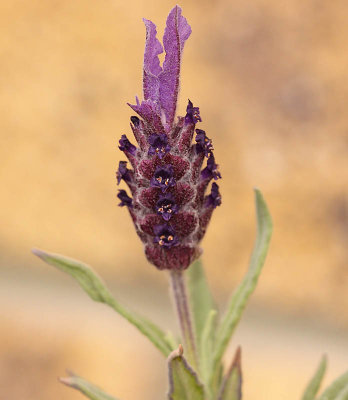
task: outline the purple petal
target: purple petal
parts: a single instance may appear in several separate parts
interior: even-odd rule
[[[144,100],[140,105],[138,98],[136,98],[137,104],[135,105],[128,104],[131,108],[141,116],[154,130],[162,132],[165,131],[161,120],[161,112],[159,104],[151,100],[152,99]]]
[[[119,206],[123,206],[132,207],[132,198],[130,198],[125,190],[119,190],[119,194],[118,192],[117,197],[122,201],[119,204]]]
[[[143,82],[144,99],[146,100],[151,99],[155,101],[159,101],[159,81],[158,76],[162,69],[160,65],[158,55],[163,53],[163,48],[160,42],[156,37],[157,32],[156,29],[156,25],[147,19],[143,19],[144,23],[146,27],[146,40],[144,57]]]
[[[185,42],[191,34],[191,28],[184,17],[181,14],[181,9],[179,6],[175,6],[168,15],[165,32],[163,38],[164,47],[166,54],[163,66],[163,71],[159,74],[160,90],[160,100],[161,106],[165,114],[167,123],[170,127],[173,122],[175,114],[179,87],[179,81],[181,57]]]

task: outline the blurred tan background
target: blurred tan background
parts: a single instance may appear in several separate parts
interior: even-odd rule
[[[162,37],[166,16],[175,3],[167,1],[13,0],[0,2],[0,223],[0,400],[81,399],[81,395],[60,385],[56,379],[68,367],[125,400],[163,399],[167,385],[164,360],[138,332],[109,310],[91,302],[71,280],[37,260],[29,252],[33,246],[79,258],[95,267],[121,301],[175,329],[167,293],[167,276],[147,263],[126,210],[117,208],[115,170],[122,155],[117,148],[117,141],[123,132],[130,136],[128,102],[141,93],[142,62],[145,32],[141,17],[154,20]],[[215,154],[222,173],[223,206],[217,209],[203,244],[208,278],[219,303],[224,303],[245,272],[255,233],[252,186],[260,187],[269,205],[275,227],[271,249],[259,286],[232,343],[230,354],[238,344],[242,344],[246,400],[297,400],[323,352],[329,354],[330,366],[326,383],[348,368],[348,161],[347,71],[348,37],[348,3],[344,0],[274,1],[182,0],[180,4],[194,32],[185,47],[178,114],[184,114],[188,97],[200,107],[203,121],[200,125],[214,141]]]

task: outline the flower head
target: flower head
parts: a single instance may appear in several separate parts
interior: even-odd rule
[[[221,197],[218,186],[214,181],[209,195],[205,195],[211,180],[221,178],[213,153],[212,143],[203,130],[195,129],[197,123],[202,122],[199,109],[189,99],[185,117],[175,117],[179,87],[181,60],[185,43],[191,33],[191,29],[186,20],[182,15],[180,7],[175,6],[168,15],[162,46],[156,36],[156,27],[151,21],[144,19],[146,30],[146,38],[143,73],[143,100],[136,99],[136,104],[130,106],[139,116],[131,116],[131,127],[138,145],[133,145],[126,136],[122,135],[119,148],[124,152],[133,168],[128,170],[126,161],[121,161],[117,173],[117,183],[124,181],[131,189],[132,198],[123,190],[119,191],[118,197],[121,201],[120,206],[127,206],[138,234],[145,246],[145,253],[149,261],[159,269],[186,269],[201,253],[199,244],[204,235],[214,209],[221,204]],[[162,66],[158,57],[165,50],[166,56]],[[207,165],[202,169],[204,158],[207,157]]]

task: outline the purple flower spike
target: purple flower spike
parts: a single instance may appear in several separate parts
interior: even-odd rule
[[[179,208],[179,207],[175,202],[174,198],[170,193],[163,195],[162,194],[156,204],[156,210],[157,214],[161,215],[162,217],[165,221],[169,221],[172,216],[178,212]]]
[[[119,141],[119,149],[122,151],[127,152],[134,156],[136,152],[137,148],[129,141],[126,135],[122,135],[120,140]]]
[[[198,107],[193,107],[192,101],[188,100],[188,103],[186,111],[185,122],[187,124],[195,124],[199,121],[200,122],[202,122],[202,120],[200,116],[200,112]]]
[[[219,192],[219,186],[214,182],[213,181],[211,189],[211,193],[205,198],[205,206],[208,207],[216,208],[216,207],[221,205],[221,196]]]
[[[125,190],[119,190],[119,192],[117,196],[121,201],[119,204],[120,207],[125,206],[130,207],[130,209],[133,205],[132,204],[132,198],[130,198]]]
[[[127,206],[137,233],[144,245],[146,257],[157,269],[184,270],[202,254],[199,245],[203,238],[212,215],[216,207],[222,203],[217,183],[212,184],[210,193],[206,193],[210,181],[221,177],[214,159],[212,143],[203,130],[195,129],[197,123],[202,121],[199,108],[194,106],[189,99],[185,116],[175,117],[179,87],[181,62],[185,42],[191,34],[191,29],[186,20],[182,15],[180,7],[176,6],[169,12],[162,44],[157,38],[156,26],[150,20],[144,19],[146,30],[146,38],[143,71],[143,100],[136,99],[136,104],[130,106],[138,115],[132,116],[130,126],[137,142],[137,148],[123,135],[120,141],[120,149],[124,151],[133,169],[127,169],[126,161],[121,161],[117,173],[117,182],[124,180],[130,188],[133,199],[123,190],[119,190],[118,197],[121,201],[120,206]],[[165,59],[162,66],[160,62],[159,55],[165,51]],[[206,166],[201,169],[205,156],[208,158]],[[196,139],[192,142],[196,131]]]
[[[154,231],[155,236],[153,242],[164,248],[170,248],[178,244],[178,239],[175,234],[174,229],[170,226],[166,224],[163,224],[159,225],[155,225],[153,229]]]
[[[214,149],[213,148],[212,142],[206,135],[205,131],[204,131],[200,129],[196,129],[196,135],[197,133],[195,140],[197,144],[196,145],[196,153],[200,153],[204,152],[205,157],[209,157],[211,153]]]
[[[153,134],[149,136],[148,141],[150,145],[150,147],[148,151],[148,155],[150,156],[157,155],[161,160],[165,155],[165,154],[169,152],[171,147],[168,143],[168,139],[166,134]]]
[[[221,178],[221,175],[219,171],[218,170],[218,166],[219,165],[215,164],[215,159],[213,154],[211,152],[210,155],[207,161],[207,166],[201,172],[201,176],[203,180],[210,179],[214,178],[214,180]]]
[[[125,161],[120,161],[118,171],[116,172],[117,184],[119,185],[122,179],[126,182],[129,183],[131,180],[131,176],[130,171],[127,167],[127,162]]]
[[[164,192],[170,187],[176,186],[175,185],[175,180],[173,176],[173,169],[172,165],[165,165],[163,166],[157,167],[157,168],[150,182],[151,187],[155,187],[159,188]]]

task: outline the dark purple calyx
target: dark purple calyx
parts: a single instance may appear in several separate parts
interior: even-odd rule
[[[196,129],[196,139],[195,137],[196,145],[196,150],[197,154],[200,153],[204,153],[205,157],[209,157],[211,153],[214,149],[213,148],[212,141],[206,135],[205,131],[200,129]]]
[[[129,141],[126,135],[122,135],[120,140],[119,141],[119,149],[122,151],[127,152],[134,156],[136,152],[137,148]]]
[[[170,187],[174,186],[175,184],[175,180],[173,176],[173,169],[172,165],[168,164],[166,165],[157,167],[153,177],[151,178],[150,185],[151,187],[155,187],[159,188],[164,192]]]
[[[207,161],[207,165],[201,172],[201,177],[203,180],[210,179],[214,178],[216,180],[222,177],[219,171],[218,170],[218,166],[219,165],[215,164],[215,159],[213,154],[211,152],[210,155]]]
[[[177,213],[179,209],[179,207],[175,202],[174,198],[170,193],[163,195],[162,194],[156,204],[156,210],[157,214],[161,215],[165,221],[169,221],[172,216],[172,215]]]
[[[131,116],[131,121],[135,127],[138,127],[140,123],[140,119],[136,116]]]
[[[120,207],[125,206],[130,207],[131,209],[132,205],[132,198],[130,198],[125,190],[119,190],[119,192],[117,195],[117,196],[121,201],[119,204]]]
[[[166,224],[161,224],[159,225],[155,225],[153,229],[155,234],[154,243],[156,243],[160,246],[167,249],[172,247],[178,244],[178,239],[175,234],[174,229],[170,226]]]
[[[206,196],[204,205],[207,207],[209,207],[216,208],[216,207],[221,205],[221,196],[219,190],[219,186],[214,182],[213,181],[211,189],[211,193],[207,196]]]
[[[199,121],[200,122],[202,122],[200,115],[199,107],[193,107],[192,101],[188,100],[188,105],[186,110],[185,123],[188,124],[195,124]]]
[[[148,141],[150,145],[150,147],[148,151],[148,155],[151,156],[156,155],[161,159],[169,152],[171,147],[168,143],[168,139],[166,134],[162,133],[164,134],[153,134],[149,136]]]
[[[127,167],[127,162],[125,161],[121,161],[120,160],[118,169],[116,173],[117,183],[119,185],[122,179],[126,182],[129,183],[131,180],[131,176],[130,171]]]

